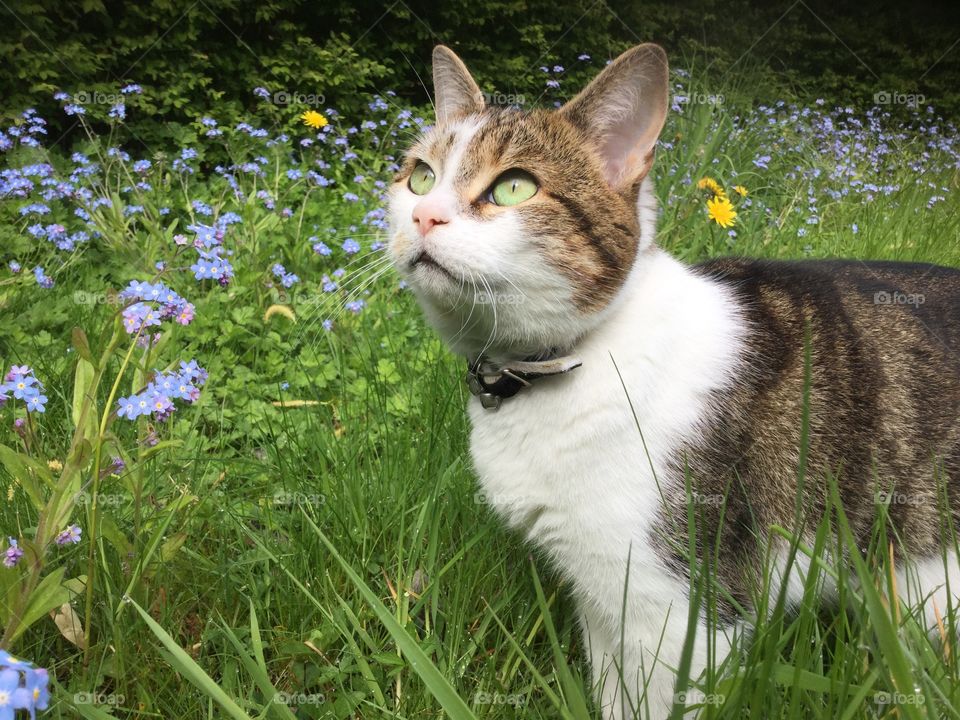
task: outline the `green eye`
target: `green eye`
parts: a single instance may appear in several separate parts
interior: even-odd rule
[[[408,184],[411,191],[418,195],[424,195],[430,191],[434,186],[436,177],[434,171],[425,162],[419,161],[411,174]]]
[[[537,194],[539,187],[531,174],[522,170],[507,170],[504,174],[497,178],[490,193],[490,197],[495,204],[507,207],[521,203]]]

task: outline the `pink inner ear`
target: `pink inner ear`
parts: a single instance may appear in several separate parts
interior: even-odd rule
[[[656,141],[656,134],[651,138],[645,137],[651,133],[637,132],[633,134],[612,132],[606,139],[602,152],[604,163],[604,173],[607,180],[612,187],[617,187],[636,178],[645,174],[649,169],[647,165],[649,161],[651,151]]]

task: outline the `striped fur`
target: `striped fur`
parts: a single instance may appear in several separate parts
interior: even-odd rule
[[[579,619],[605,719],[666,718],[677,699],[672,670],[680,663],[690,610],[687,539],[688,476],[698,521],[698,560],[717,547],[715,571],[737,605],[752,609],[767,555],[773,559],[774,592],[783,585],[788,602],[799,601],[809,563],[797,562],[789,573],[771,526],[789,527],[805,538],[825,510],[829,478],[835,478],[857,542],[865,546],[880,503],[889,502],[902,596],[923,605],[928,625],[960,586],[960,567],[953,552],[943,553],[943,518],[960,523],[960,271],[935,266],[850,261],[782,263],[727,258],[687,268],[655,246],[656,209],[648,175],[667,106],[667,62],[661,49],[645,44],[623,54],[560,111],[489,108],[460,59],[444,47],[434,53],[438,122],[412,146],[390,190],[391,255],[433,324],[455,352],[512,361],[547,351],[577,353],[584,367],[568,375],[541,379],[492,413],[471,401],[471,453],[481,484],[506,523],[538,546],[563,572],[579,607]],[[490,202],[490,187],[504,171],[519,168],[536,178],[537,194],[513,207]],[[743,624],[732,603],[720,602],[723,626],[712,647],[720,661]],[[437,183],[422,197],[411,192],[408,179],[420,161],[434,169]],[[704,669],[710,648],[702,619],[692,642],[692,675]],[[806,406],[808,410],[808,450],[801,452]],[[883,302],[902,297],[924,298],[920,303]],[[421,224],[417,217],[427,211],[437,223]],[[828,584],[821,589],[827,600],[837,592]]]

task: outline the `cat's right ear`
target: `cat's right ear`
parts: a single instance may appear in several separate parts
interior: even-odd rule
[[[664,124],[669,104],[669,82],[667,56],[661,47],[648,43],[630,49],[611,62],[587,87],[560,109],[560,113],[597,143],[607,180],[614,189],[631,186],[646,176],[652,166],[654,147]]]
[[[433,72],[436,116],[438,125],[443,125],[459,118],[482,110],[484,106],[483,95],[461,59],[446,46],[438,45],[433,50]]]

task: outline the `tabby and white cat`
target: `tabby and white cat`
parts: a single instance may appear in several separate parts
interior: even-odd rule
[[[471,453],[482,487],[504,519],[552,557],[574,594],[604,717],[667,716],[674,701],[674,679],[688,625],[689,589],[686,530],[687,476],[698,498],[723,499],[698,510],[700,547],[720,546],[716,574],[735,600],[749,608],[768,544],[770,525],[792,526],[798,501],[816,516],[826,505],[828,474],[838,477],[841,498],[857,539],[867,543],[879,489],[910,499],[889,508],[912,564],[900,563],[899,590],[929,609],[947,607],[946,580],[960,590],[960,569],[952,552],[943,557],[936,497],[944,479],[953,516],[960,520],[960,271],[927,265],[844,261],[768,262],[730,257],[687,268],[654,244],[656,209],[649,174],[668,106],[668,65],[662,48],[648,44],[630,49],[610,64],[580,94],[556,111],[485,107],[478,87],[459,58],[443,46],[433,56],[437,122],[411,148],[390,190],[390,254],[434,327],[471,364]],[[806,481],[797,498],[805,392],[810,403]],[[703,620],[693,644],[693,679],[709,660]],[[781,576],[789,601],[802,592],[803,562]],[[884,293],[923,294],[924,304],[884,304]],[[729,647],[720,631],[713,649],[719,661]],[[734,628],[737,615],[723,602],[720,616]]]

